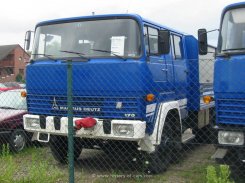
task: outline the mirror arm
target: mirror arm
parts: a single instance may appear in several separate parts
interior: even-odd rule
[[[214,30],[206,31],[206,33],[206,34],[211,32],[220,31],[220,29],[212,29]],[[201,33],[200,35],[205,34],[205,33]]]
[[[205,32],[207,33],[214,32],[216,31],[220,31],[220,29],[214,29],[209,31]]]

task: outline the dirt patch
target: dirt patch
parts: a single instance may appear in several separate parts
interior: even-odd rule
[[[191,145],[185,147],[182,154],[183,156],[179,162],[171,165],[167,171],[161,174],[157,175],[148,175],[143,172],[139,171],[138,167],[132,163],[126,162],[122,159],[113,160],[112,157],[107,156],[104,152],[96,150],[86,150],[81,154],[81,158],[76,165],[76,175],[80,174],[81,180],[88,182],[175,182],[201,182],[205,181],[206,171],[206,167],[215,163],[211,158],[212,154],[216,151],[213,145]],[[78,183],[83,181],[80,181],[77,179]]]

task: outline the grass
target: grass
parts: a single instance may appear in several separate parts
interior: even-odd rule
[[[211,163],[202,163],[204,164],[196,165],[195,165],[190,169],[189,170],[180,172],[180,174],[178,174],[186,180],[189,180],[190,182],[201,183],[208,181],[206,179],[206,170],[208,166],[219,166]]]
[[[86,151],[82,153],[82,158],[79,164],[76,164],[75,177],[76,182],[81,183],[86,182],[101,183],[105,183],[109,182],[114,183],[121,182],[132,183],[136,182],[144,183],[152,182],[156,183],[160,182],[199,183],[207,182],[207,167],[212,166],[217,169],[218,165],[214,161],[210,159],[214,149],[210,148],[210,146],[200,146],[195,149],[191,149],[185,153],[186,155],[180,163],[171,165],[168,170],[169,171],[156,175],[148,175],[138,171],[120,169],[116,166],[110,166],[106,164],[112,164],[115,162],[108,162],[105,154],[95,154],[94,158],[89,150],[88,153],[91,157],[86,158]],[[68,182],[68,165],[61,165],[56,162],[52,156],[48,147],[38,148],[26,148],[23,152],[16,154],[11,154],[5,145],[2,149],[0,156],[0,182],[3,183],[47,183],[64,183]],[[99,163],[98,167],[94,166]]]
[[[39,152],[39,150],[43,151],[43,149],[37,148],[31,148],[27,149],[23,152],[18,154],[10,154],[8,146],[3,146],[2,151],[2,153],[0,157],[0,172],[1,170],[0,178],[0,182],[5,183],[13,183],[11,182],[20,183],[53,183],[58,182],[61,178],[65,178],[63,173],[55,166],[50,164],[48,160],[42,157],[42,153]]]
[[[235,181],[231,180],[230,175],[230,169],[228,165],[220,165],[218,168],[213,166],[208,166],[207,169],[207,183],[235,183],[233,182]]]

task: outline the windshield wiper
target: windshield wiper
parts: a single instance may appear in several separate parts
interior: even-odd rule
[[[100,52],[109,53],[110,53],[115,56],[119,58],[124,60],[124,61],[128,60],[126,58],[117,54],[114,54],[116,53],[108,50],[95,49],[91,49],[91,50]]]
[[[51,60],[52,60],[56,61],[57,60],[51,57],[54,55],[41,54],[32,54],[30,55],[37,56],[43,56]]]
[[[7,106],[0,106],[1,109],[11,109],[18,110],[16,108]]]
[[[88,57],[84,56],[86,54],[79,52],[70,51],[64,50],[60,50],[60,52],[69,53],[78,55],[80,58],[85,59],[88,61],[90,60]]]

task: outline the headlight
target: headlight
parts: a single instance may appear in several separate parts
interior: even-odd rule
[[[26,118],[25,122],[26,124],[26,128],[39,129],[40,127],[40,122],[39,118]]]
[[[114,135],[120,136],[124,136],[133,137],[134,135],[134,128],[132,124],[114,124],[113,127],[113,131]]]
[[[219,131],[218,134],[218,138],[219,144],[234,145],[243,145],[244,143],[244,136],[243,132],[239,132],[223,131]]]

